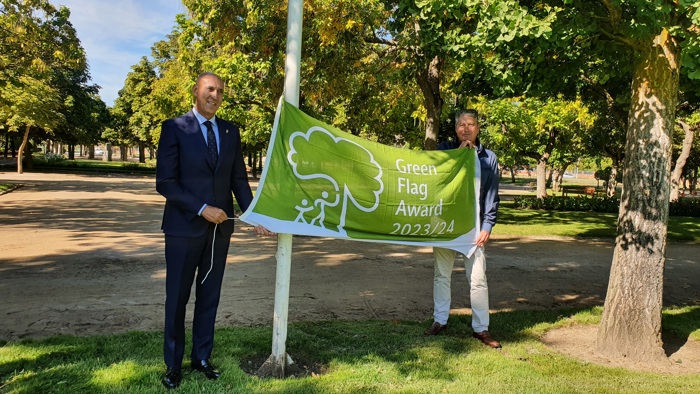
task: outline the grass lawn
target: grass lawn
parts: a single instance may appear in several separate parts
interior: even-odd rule
[[[590,324],[600,321],[601,307],[583,310],[519,311],[492,313],[492,321],[504,346],[503,350],[493,350],[470,338],[469,316],[453,316],[447,336],[425,337],[421,332],[430,322],[382,321],[296,323],[289,326],[287,350],[302,366],[309,362],[318,362],[324,373],[302,377],[283,379],[261,379],[246,373],[247,360],[257,356],[270,354],[272,331],[270,327],[238,327],[217,329],[214,360],[224,373],[218,381],[207,381],[203,376],[184,370],[183,383],[176,393],[382,393],[695,393],[700,387],[700,374],[668,375],[636,372],[599,366],[570,358],[554,352],[538,341],[548,329],[575,323]],[[28,340],[0,346],[0,393],[161,393],[165,391],[159,382],[163,371],[161,333],[135,332],[123,335],[84,338],[61,336],[39,341]],[[664,329],[700,341],[700,306],[667,310],[664,314]]]

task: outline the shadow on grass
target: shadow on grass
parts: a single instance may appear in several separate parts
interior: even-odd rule
[[[290,324],[286,349],[299,365],[301,372],[288,379],[262,379],[252,376],[258,364],[270,355],[272,327],[238,327],[218,329],[213,360],[223,371],[222,378],[214,382],[190,371],[187,358],[183,367],[184,377],[178,393],[258,393],[262,392],[285,393],[382,393],[389,383],[394,392],[425,392],[428,385],[448,386],[469,376],[476,381],[458,387],[483,384],[479,379],[502,379],[506,388],[519,387],[519,379],[550,379],[554,375],[554,382],[542,382],[545,388],[549,384],[561,385],[559,373],[576,376],[604,374],[615,380],[620,372],[577,362],[549,351],[536,342],[546,330],[576,321],[590,322],[600,317],[600,307],[539,311],[515,311],[492,313],[493,335],[504,344],[503,350],[490,349],[471,337],[470,317],[463,315],[451,316],[448,331],[439,336],[425,337],[422,331],[432,322],[390,320],[309,322]],[[59,393],[151,393],[164,392],[159,380],[163,371],[161,333],[132,332],[124,335],[85,337],[57,336],[40,341],[26,340],[4,344],[0,349],[0,393],[54,392]],[[686,338],[700,325],[700,307],[686,307],[664,315],[665,337]],[[606,378],[599,376],[593,382],[602,381]],[[567,386],[557,386],[566,392]],[[512,387],[507,382],[513,380]]]
[[[700,308],[687,308],[681,308],[679,313],[664,313],[662,320],[662,338],[666,355],[669,356],[675,353],[686,344],[691,334],[700,327]]]
[[[443,335],[428,338],[422,334],[431,321],[336,321],[295,323],[288,327],[287,352],[302,364],[303,368],[310,379],[294,379],[286,384],[274,379],[260,379],[249,375],[255,368],[247,361],[266,358],[270,355],[272,332],[271,327],[225,328],[217,330],[216,343],[213,359],[225,373],[218,382],[210,382],[189,371],[187,358],[184,365],[185,379],[179,392],[202,392],[204,386],[207,392],[256,392],[261,385],[282,385],[277,392],[306,393],[325,392],[324,386],[315,378],[327,372],[331,375],[346,372],[337,372],[338,366],[351,366],[352,370],[369,369],[372,373],[387,367],[406,379],[426,379],[450,382],[460,378],[459,373],[453,367],[454,360],[505,354],[488,348],[471,337],[470,316],[451,316],[449,330]],[[159,378],[164,369],[162,361],[162,337],[160,333],[132,332],[124,335],[85,337],[57,336],[40,341],[30,340],[6,343],[0,349],[0,392],[24,393],[39,392],[75,393],[130,392],[161,392]],[[491,321],[494,335],[503,343],[506,352],[538,337],[531,329],[535,326],[551,325],[587,309],[568,309],[547,311],[518,311],[493,313]],[[695,311],[683,318],[696,323],[700,322],[699,312]]]

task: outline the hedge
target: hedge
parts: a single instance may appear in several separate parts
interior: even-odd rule
[[[519,209],[545,210],[568,211],[585,211],[607,213],[619,213],[619,197],[599,197],[577,196],[568,197],[556,196],[548,196],[542,199],[537,198],[533,196],[515,196],[514,201],[515,207]],[[700,217],[700,199],[696,198],[682,198],[675,202],[671,202],[669,208],[669,215],[674,216]]]

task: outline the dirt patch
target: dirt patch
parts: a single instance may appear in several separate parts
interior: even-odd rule
[[[0,340],[44,337],[58,334],[81,335],[113,334],[131,331],[162,331],[165,268],[160,227],[163,199],[155,191],[152,177],[101,176],[0,172],[0,182],[24,184],[21,188],[0,196],[0,325]],[[396,319],[419,321],[431,319],[433,262],[431,248],[423,248],[294,236],[289,309],[289,321]],[[569,238],[499,237],[497,226],[487,250],[491,308],[498,311],[603,305],[613,250],[612,240],[584,240]],[[250,226],[238,222],[228,259],[217,322],[217,326],[272,325],[274,298],[276,237],[256,237]],[[696,280],[700,259],[697,245],[668,244],[664,292],[665,305],[700,305],[700,289]],[[462,263],[457,263],[453,277],[453,314],[469,313],[467,283]],[[581,338],[556,329],[546,339],[563,332],[550,346],[566,351],[565,338],[575,338],[582,353],[588,348]],[[695,345],[690,340],[682,347]]]
[[[664,336],[663,341],[668,359],[642,363],[623,358],[612,358],[601,355],[595,348],[596,338],[598,329],[598,325],[574,325],[552,330],[546,333],[542,339],[543,343],[559,352],[584,361],[608,367],[615,367],[641,371],[667,374],[700,373],[700,343],[696,341],[675,337]]]
[[[304,357],[300,357],[296,354],[293,363],[286,365],[284,373],[284,378],[301,378],[310,376],[314,377],[322,375],[328,372],[328,366],[315,361],[311,361]],[[273,376],[270,369],[265,370],[260,368],[268,361],[269,356],[258,355],[242,360],[240,364],[240,368],[249,375],[256,376],[263,378],[270,378]]]

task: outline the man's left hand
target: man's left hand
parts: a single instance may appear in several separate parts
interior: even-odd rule
[[[477,246],[483,246],[489,241],[490,237],[490,232],[489,232],[485,230],[481,230],[481,231],[476,239],[476,242],[475,242]]]
[[[275,235],[275,233],[270,231],[263,226],[261,225],[257,226],[255,226],[255,230],[256,234],[266,236]]]

